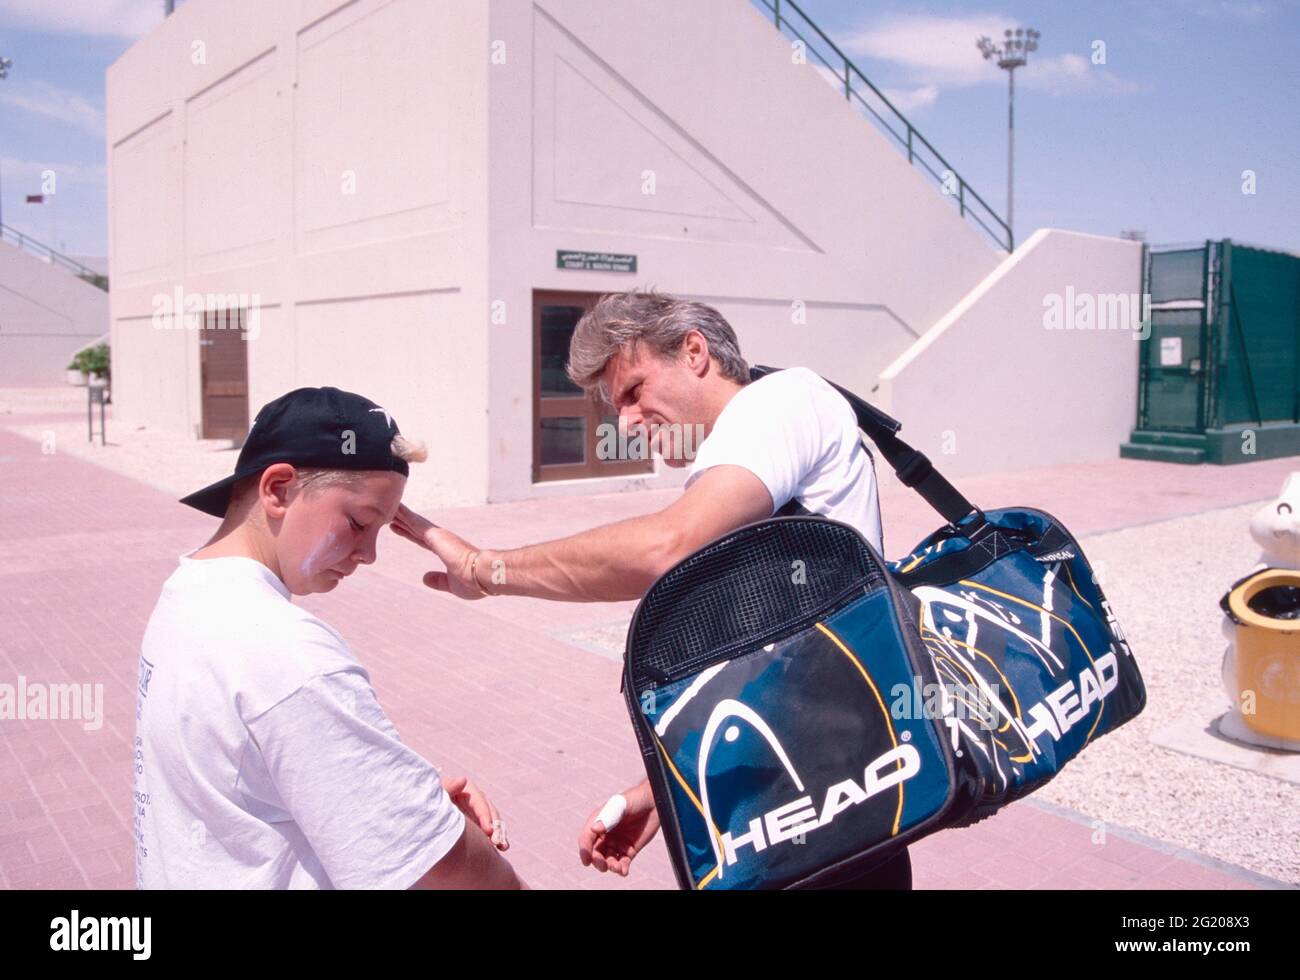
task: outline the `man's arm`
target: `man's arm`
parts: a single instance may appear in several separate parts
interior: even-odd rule
[[[479,827],[467,820],[460,838],[446,854],[442,857],[409,888],[417,890],[436,889],[448,890],[487,889],[519,890],[528,888],[511,866],[499,853]]]
[[[430,587],[470,599],[482,597],[482,588],[493,594],[523,595],[567,601],[615,601],[637,599],[672,565],[722,534],[771,515],[774,503],[764,483],[748,469],[737,465],[720,465],[707,469],[678,500],[662,511],[597,527],[569,537],[511,550],[477,550],[457,536],[402,507],[393,523],[394,531],[436,553],[448,571],[426,573],[424,580]]]

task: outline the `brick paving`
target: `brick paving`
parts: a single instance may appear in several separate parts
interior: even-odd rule
[[[0,886],[126,888],[133,884],[130,762],[138,642],[161,585],[181,553],[204,541],[213,521],[176,504],[169,494],[64,453],[42,455],[40,444],[0,428],[0,682],[102,683],[105,697],[102,728],[88,732],[80,721],[0,721]],[[634,604],[564,604],[512,597],[464,604],[420,586],[419,574],[433,565],[416,549],[394,537],[384,541],[378,562],[331,595],[300,600],[342,631],[370,671],[381,701],[407,742],[448,773],[469,772],[498,803],[511,831],[510,859],[533,887],[666,888],[674,883],[663,846],[654,843],[625,880],[595,873],[577,863],[575,841],[582,818],[607,795],[640,777],[642,771],[620,696],[616,661],[556,638],[570,632],[625,621]],[[1110,826],[1104,843],[1093,843],[1096,827],[1079,815],[1030,798],[971,828],[935,834],[913,847],[914,881],[919,888],[1253,888],[1279,883]],[[1274,460],[1227,468],[1116,461],[962,480],[967,495],[989,505],[1031,502],[1059,516],[1078,536],[1273,496],[1297,460]],[[665,506],[674,490],[441,510],[429,515],[474,542],[497,548],[553,536]],[[909,491],[882,477],[887,552],[900,555],[938,522]]]

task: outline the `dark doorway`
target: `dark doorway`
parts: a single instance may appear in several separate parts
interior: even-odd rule
[[[601,477],[654,472],[654,459],[601,458],[600,448],[602,436],[617,430],[617,415],[608,403],[587,396],[569,380],[565,372],[572,333],[581,316],[595,305],[603,293],[534,292],[533,310],[534,340],[534,427],[533,482]]]
[[[247,433],[249,426],[247,342],[244,333],[246,309],[238,308],[205,311],[200,338],[200,358],[202,397],[202,438],[241,440]]]

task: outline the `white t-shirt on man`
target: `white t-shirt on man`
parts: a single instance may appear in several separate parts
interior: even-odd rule
[[[292,603],[290,591],[268,568],[251,558],[231,557],[197,560],[186,556],[165,584],[143,639],[137,700],[134,821],[138,888],[402,888],[410,886],[451,849],[465,828],[464,816],[444,791],[436,768],[402,742],[378,703],[366,672],[337,631]]]
[[[724,407],[709,434],[700,444],[686,480],[687,489],[707,468],[727,464],[742,466],[754,473],[771,493],[774,514],[793,500],[797,509],[854,526],[878,551],[882,550],[881,520],[873,460],[863,444],[855,413],[846,400],[820,376],[809,368],[797,367],[774,372],[744,386]]]

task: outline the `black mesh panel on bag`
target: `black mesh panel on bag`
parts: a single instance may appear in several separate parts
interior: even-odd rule
[[[822,519],[786,518],[757,523],[715,541],[678,564],[655,583],[640,604],[628,643],[633,680],[639,690],[644,681],[663,682],[692,673],[743,647],[774,641],[812,614],[823,611],[843,597],[868,592],[886,581],[882,566],[859,535],[849,527]]]

